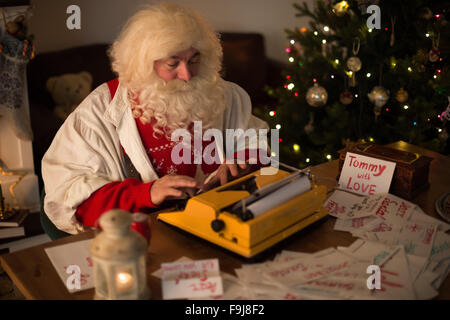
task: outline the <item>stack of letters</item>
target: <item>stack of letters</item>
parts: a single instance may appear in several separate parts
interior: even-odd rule
[[[307,253],[283,251],[271,261],[258,264],[246,264],[235,270],[237,277],[222,273],[224,292],[220,299],[430,299],[438,295],[440,286],[450,272],[450,235],[444,233],[450,229],[450,225],[427,215],[416,205],[390,194],[380,194],[372,196],[358,196],[338,189],[323,205],[330,210],[330,215],[336,217],[335,230],[349,232],[358,239],[348,247],[329,248],[315,253]]]

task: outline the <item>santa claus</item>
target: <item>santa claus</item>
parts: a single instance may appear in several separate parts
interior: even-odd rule
[[[267,128],[267,124],[252,115],[250,98],[242,88],[221,78],[222,50],[219,37],[207,21],[193,10],[170,4],[160,4],[150,6],[136,13],[127,23],[109,51],[112,62],[112,69],[118,74],[118,78],[103,84],[94,90],[67,119],[58,132],[42,161],[42,172],[45,188],[44,211],[57,228],[71,234],[80,233],[87,226],[95,226],[99,217],[108,210],[118,208],[133,212],[144,212],[149,208],[159,208],[168,198],[191,195],[199,189],[207,189],[248,172],[251,167],[245,163],[216,162],[211,164],[175,163],[172,158],[172,150],[180,142],[171,140],[172,133],[178,129],[192,130],[194,122],[201,121],[203,131],[213,127],[223,132],[227,129]],[[235,156],[245,157],[248,151],[258,147],[239,143]],[[194,156],[194,151],[187,146],[186,150]],[[203,183],[206,176],[210,178],[207,184]]]

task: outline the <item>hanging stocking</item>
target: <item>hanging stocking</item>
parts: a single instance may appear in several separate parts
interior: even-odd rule
[[[11,125],[17,137],[23,140],[32,140],[33,136],[25,98],[27,94],[26,89],[26,65],[31,57],[34,55],[34,50],[29,44],[27,40],[22,41],[1,30],[0,31],[0,44],[2,51],[0,54],[0,117],[6,118],[4,120]]]

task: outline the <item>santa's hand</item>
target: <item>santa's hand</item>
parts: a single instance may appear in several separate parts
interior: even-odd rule
[[[187,193],[190,195],[193,195],[198,187],[197,181],[191,177],[187,176],[179,175],[167,175],[163,177],[154,181],[151,187],[150,192],[151,200],[154,205],[158,206],[165,200],[169,197],[181,197]]]
[[[203,185],[202,189],[206,191],[212,189],[220,183],[220,185],[224,185],[229,181],[242,176],[248,173],[250,169],[249,165],[245,163],[241,164],[225,164],[220,165],[215,176],[207,183]]]

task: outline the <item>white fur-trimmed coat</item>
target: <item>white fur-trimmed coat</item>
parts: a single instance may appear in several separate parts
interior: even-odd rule
[[[149,182],[158,178],[141,140],[127,97],[127,90],[120,84],[112,101],[108,85],[104,83],[94,90],[76,109],[66,120],[57,133],[51,145],[42,160],[42,174],[45,186],[44,210],[50,219],[59,229],[71,234],[75,234],[84,231],[84,227],[76,218],[75,214],[77,207],[99,188],[113,181],[122,181],[129,177],[123,153],[121,147],[123,147],[132,163],[140,175],[143,182]],[[267,124],[251,114],[251,102],[247,93],[240,87],[233,83],[225,81],[225,110],[218,122],[225,138],[225,129],[268,129]]]

